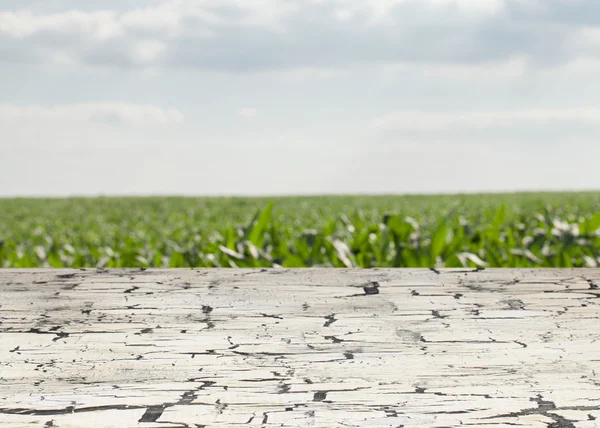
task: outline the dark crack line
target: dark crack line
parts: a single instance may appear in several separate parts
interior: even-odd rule
[[[379,294],[379,290],[380,284],[376,281],[372,281],[364,286],[352,286],[355,287],[362,287],[364,293],[359,293],[355,294],[338,296],[334,296],[335,299],[343,299],[351,297],[362,297]]]
[[[590,291],[591,290],[595,290],[599,288],[599,286],[592,280],[586,278],[582,278],[585,279],[589,286]]]
[[[336,321],[338,320],[335,318],[335,314],[332,314],[325,317],[326,321],[327,320],[324,324],[324,327],[328,327]]]
[[[144,409],[148,406],[136,405],[105,405],[103,406],[97,406],[77,408],[73,406],[68,406],[62,409],[38,409],[12,408],[0,408],[0,414],[27,415],[37,416],[60,415],[65,415],[75,413],[82,413],[99,411],[110,410],[121,410]]]
[[[336,336],[324,336],[324,339],[329,340],[330,340],[335,344],[345,342],[345,340],[337,338]]]
[[[70,279],[75,277],[75,273],[68,273],[66,274],[57,274],[56,277],[58,279]]]
[[[492,416],[481,418],[484,419],[493,419],[507,417],[518,417],[539,414],[547,417],[553,420],[554,422],[548,425],[548,428],[576,428],[573,421],[555,413],[557,411],[569,411],[567,410],[583,411],[600,410],[600,406],[571,406],[557,407],[554,402],[545,400],[542,397],[539,393],[536,398],[530,398],[530,401],[534,401],[538,404],[538,408],[533,408],[525,409],[519,412],[514,412]]]
[[[239,380],[242,382],[279,382],[282,380],[288,380],[291,378],[283,378],[277,377],[279,378],[267,378],[249,379],[245,379]]]
[[[432,314],[433,317],[439,319],[443,319],[448,317],[448,315],[441,315],[439,311],[440,310],[431,310]]]
[[[283,394],[287,393],[291,390],[291,386],[292,385],[281,382],[278,386],[278,394]]]
[[[262,315],[264,317],[273,318],[283,320],[284,318],[280,316],[276,315],[272,315],[263,313],[259,314]]]
[[[464,273],[464,274],[481,272],[485,270],[485,268],[483,268],[479,267],[471,270],[465,270],[445,271],[440,271],[440,274],[451,274],[449,275],[455,274],[459,274]]]
[[[192,403],[198,396],[195,390],[191,391],[187,391],[182,395],[180,399],[176,404],[179,405],[188,405]]]
[[[144,422],[156,422],[162,415],[164,411],[168,406],[166,405],[156,405],[147,407],[145,412],[142,416],[138,421],[139,423]]]
[[[192,428],[190,425],[183,422],[167,421],[157,421],[154,423],[161,424],[169,424],[170,426],[166,428]],[[206,426],[204,425],[194,424],[194,427],[199,428],[205,428]]]
[[[430,343],[458,343],[465,344],[463,343],[474,344],[492,344],[490,343],[501,344],[514,343],[514,341],[500,341],[492,340],[488,341],[482,340],[459,340],[437,341],[430,341],[421,336],[420,339],[421,342]]]
[[[361,390],[371,388],[369,387],[355,387],[357,388],[347,389],[323,390],[315,392],[313,395],[313,402],[319,402],[323,401],[327,398],[327,394],[331,392],[353,392]]]
[[[252,275],[260,273],[264,273],[269,271],[269,269],[265,268],[258,270],[253,270],[249,272],[244,273],[240,276],[245,276]]]
[[[363,286],[363,290],[365,294],[366,295],[370,295],[379,294],[379,290],[380,284],[376,281],[372,281],[367,285]]]
[[[221,399],[217,399],[215,403],[215,410],[216,410],[218,415],[221,415],[223,412],[228,406],[228,404],[223,403],[222,404]]]
[[[471,409],[460,410],[452,411],[440,411],[430,412],[426,412],[426,414],[434,415],[439,414],[466,414],[477,411],[482,410],[478,408],[473,408]]]
[[[194,400],[198,398],[196,391],[200,390],[213,385],[217,382],[211,381],[202,381],[202,385],[193,390],[184,392],[181,397],[177,402],[146,406],[144,405],[111,405],[82,407],[68,406],[62,409],[36,409],[14,408],[0,408],[0,414],[22,415],[41,416],[63,415],[111,410],[126,410],[145,409],[145,412],[138,422],[157,422],[162,415],[165,409],[171,407],[178,405],[191,405]]]

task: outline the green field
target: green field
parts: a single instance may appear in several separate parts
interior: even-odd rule
[[[531,193],[482,195],[287,197],[275,198],[183,198],[177,197],[37,199],[0,199],[0,267],[272,267],[578,267],[594,267],[600,265],[600,192]]]

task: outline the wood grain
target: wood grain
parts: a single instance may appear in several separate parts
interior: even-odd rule
[[[0,427],[242,427],[599,427],[600,421],[600,269],[473,270],[381,269],[299,269],[49,270],[0,270]]]

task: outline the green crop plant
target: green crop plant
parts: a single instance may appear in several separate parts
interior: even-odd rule
[[[580,192],[576,193],[530,193],[479,195],[285,197],[275,198],[188,198],[176,197],[130,198],[0,199],[0,268],[63,267],[233,267],[361,267],[600,267],[600,192]]]

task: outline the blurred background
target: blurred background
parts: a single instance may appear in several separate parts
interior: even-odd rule
[[[0,0],[0,267],[174,267],[195,266],[218,267],[453,267],[598,266],[600,262],[600,143],[600,3],[592,0],[218,0],[87,0]]]

